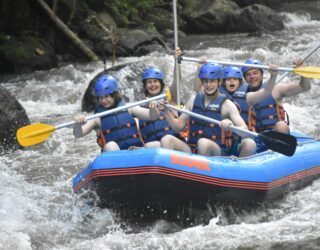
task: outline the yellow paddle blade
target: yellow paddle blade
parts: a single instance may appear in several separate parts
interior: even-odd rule
[[[38,123],[40,124],[33,124],[22,127],[17,130],[17,138],[18,142],[20,145],[25,147],[33,145],[38,144],[45,141],[51,134],[56,128],[52,125],[44,124]]]
[[[295,73],[307,78],[313,78],[315,79],[320,78],[320,67],[311,66],[307,66],[305,67],[300,67],[294,68],[291,70]]]

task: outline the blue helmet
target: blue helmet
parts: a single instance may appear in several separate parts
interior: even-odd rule
[[[151,68],[147,68],[144,72],[142,77],[142,81],[143,81],[147,79],[153,78],[158,79],[163,81],[163,73],[159,68],[149,67]]]
[[[222,76],[222,69],[221,65],[214,64],[210,63],[206,63],[200,68],[198,76],[201,79],[205,78],[206,79],[220,79]]]
[[[263,64],[259,61],[251,58],[249,59],[248,59],[243,63],[248,64],[253,64],[253,66],[252,67],[248,67],[246,66],[242,67],[242,71],[243,75],[244,76],[247,71],[254,68],[254,65],[261,65]],[[258,69],[261,70],[262,74],[263,72],[263,70],[262,69]]]
[[[223,74],[222,78],[224,79],[229,78],[237,78],[242,79],[243,75],[241,69],[238,67],[232,66],[228,66],[223,69]]]
[[[104,96],[112,93],[118,90],[118,83],[116,79],[112,76],[108,75],[102,75],[96,80],[94,90],[94,95],[98,97],[100,96]]]

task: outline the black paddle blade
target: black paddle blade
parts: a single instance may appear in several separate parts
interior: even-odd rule
[[[278,152],[284,155],[288,156],[292,156],[295,152],[297,145],[297,141],[296,137],[293,136],[288,134],[278,132],[270,130],[271,131],[266,131],[258,134],[258,136],[263,143],[270,149],[276,152]]]

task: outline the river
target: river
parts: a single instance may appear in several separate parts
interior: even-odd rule
[[[138,231],[132,231],[129,226],[123,227],[111,212],[106,209],[91,208],[86,212],[88,216],[83,216],[83,207],[73,193],[71,187],[71,182],[76,173],[87,165],[99,152],[93,134],[81,139],[74,139],[71,129],[59,129],[43,144],[16,151],[0,158],[0,249],[82,249],[265,249],[320,249],[320,178],[301,190],[292,192],[279,201],[262,208],[237,214],[236,223],[230,223],[223,220],[223,215],[213,218],[208,225],[203,225],[172,231],[172,225],[162,221]],[[185,55],[195,57],[206,55],[211,59],[242,62],[250,55],[267,63],[276,63],[282,66],[290,66],[294,56],[300,56],[311,50],[319,44],[320,21],[310,20],[310,16],[291,13],[282,13],[286,20],[284,31],[267,34],[257,37],[242,34],[189,36],[180,40]],[[56,69],[15,76],[2,83],[23,105],[32,123],[40,122],[57,125],[72,120],[72,115],[81,111],[81,100],[90,80],[103,69],[102,63],[72,64],[62,65]],[[285,108],[290,116],[290,123],[292,130],[299,130],[316,137],[320,137],[320,80],[313,80],[311,91],[285,100]],[[174,61],[172,56],[155,52],[146,56],[140,57],[120,58],[118,63],[141,61],[148,65],[156,65],[166,72],[165,83],[172,83]],[[131,68],[124,68],[115,75],[122,83],[122,88],[131,100],[140,95],[142,87],[138,78],[126,83],[126,76],[135,75]],[[182,62],[183,80],[181,84],[181,99],[185,100],[190,93],[196,68],[194,63]],[[320,51],[316,51],[307,61],[311,65],[320,65]],[[291,74],[281,81],[288,83],[299,80],[297,76]]]

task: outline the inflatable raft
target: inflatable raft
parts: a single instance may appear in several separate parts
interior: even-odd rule
[[[113,209],[122,216],[132,219],[136,218],[145,221],[163,219],[175,220],[182,217],[191,211],[207,210],[225,204],[241,209],[256,206],[264,202],[278,199],[289,191],[303,187],[319,176],[320,172],[320,141],[301,133],[292,133],[297,138],[298,144],[295,154],[290,157],[269,150],[246,158],[222,157],[207,157],[158,148],[148,149],[144,148],[132,151],[118,151],[103,153],[96,158],[86,169],[76,175],[73,181],[73,189],[76,194],[92,194],[96,199],[96,205]]]

